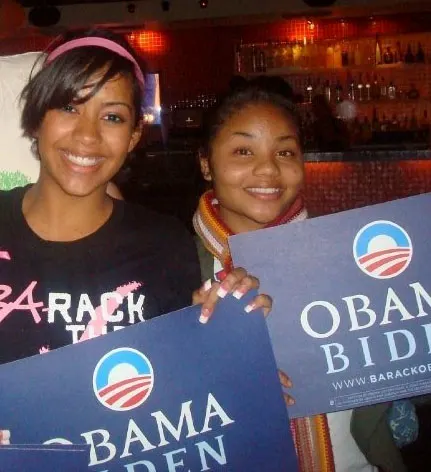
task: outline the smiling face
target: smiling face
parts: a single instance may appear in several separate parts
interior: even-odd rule
[[[209,157],[201,156],[201,167],[204,178],[212,183],[215,195],[219,202],[220,216],[227,226],[235,233],[239,233],[263,228],[290,207],[302,187],[304,173],[302,155],[297,128],[292,119],[278,107],[264,103],[249,104],[233,114],[221,126],[212,143]]]
[[[135,113],[133,102],[131,79],[125,76],[117,76],[110,80],[92,97],[83,103],[72,103],[62,108],[47,111],[40,127],[35,136],[38,141],[38,149],[41,161],[40,182],[44,185],[55,186],[70,196],[88,196],[96,191],[105,192],[107,184],[122,166],[128,153],[137,145],[142,129],[135,127]],[[101,77],[102,73],[92,77],[82,92],[84,96],[94,83]]]

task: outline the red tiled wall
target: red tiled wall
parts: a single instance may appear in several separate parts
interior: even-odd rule
[[[404,161],[400,162],[380,161],[360,162],[306,163],[306,183],[305,196],[310,215],[317,216],[392,200],[431,191],[431,161]]]

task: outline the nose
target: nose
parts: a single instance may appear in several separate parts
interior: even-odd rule
[[[100,140],[100,135],[99,120],[95,117],[88,115],[84,113],[81,113],[75,123],[74,132],[74,138],[78,141],[83,144],[88,145],[96,143]]]
[[[254,170],[255,175],[260,176],[270,176],[272,177],[280,175],[280,169],[278,163],[274,157],[269,155],[261,156],[256,163]]]

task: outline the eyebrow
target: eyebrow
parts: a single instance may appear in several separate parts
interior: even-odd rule
[[[234,136],[239,136],[248,138],[255,139],[258,137],[254,135],[253,134],[241,131],[238,131],[231,134]],[[282,141],[291,140],[298,141],[298,137],[294,135],[284,135],[277,137],[277,141]]]
[[[128,108],[132,113],[133,109],[132,106],[129,104],[125,102],[119,101],[110,101],[108,102],[104,102],[103,105],[104,107],[115,106],[122,106]]]

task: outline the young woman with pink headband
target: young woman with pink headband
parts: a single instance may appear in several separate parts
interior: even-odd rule
[[[259,284],[242,269],[234,269],[221,284],[207,284],[194,291],[200,285],[199,266],[193,238],[175,219],[159,215],[139,206],[112,199],[106,193],[107,185],[139,142],[142,132],[140,114],[145,78],[138,56],[123,38],[104,31],[91,31],[82,35],[67,37],[53,44],[41,69],[30,80],[23,92],[22,127],[25,135],[33,138],[40,162],[40,178],[34,185],[0,193],[0,363],[5,363],[80,341],[196,303],[202,303],[200,320],[203,324],[209,319],[218,298],[232,291],[243,293]],[[270,297],[258,295],[251,308],[271,309]],[[0,440],[8,441],[9,434],[1,434]]]

